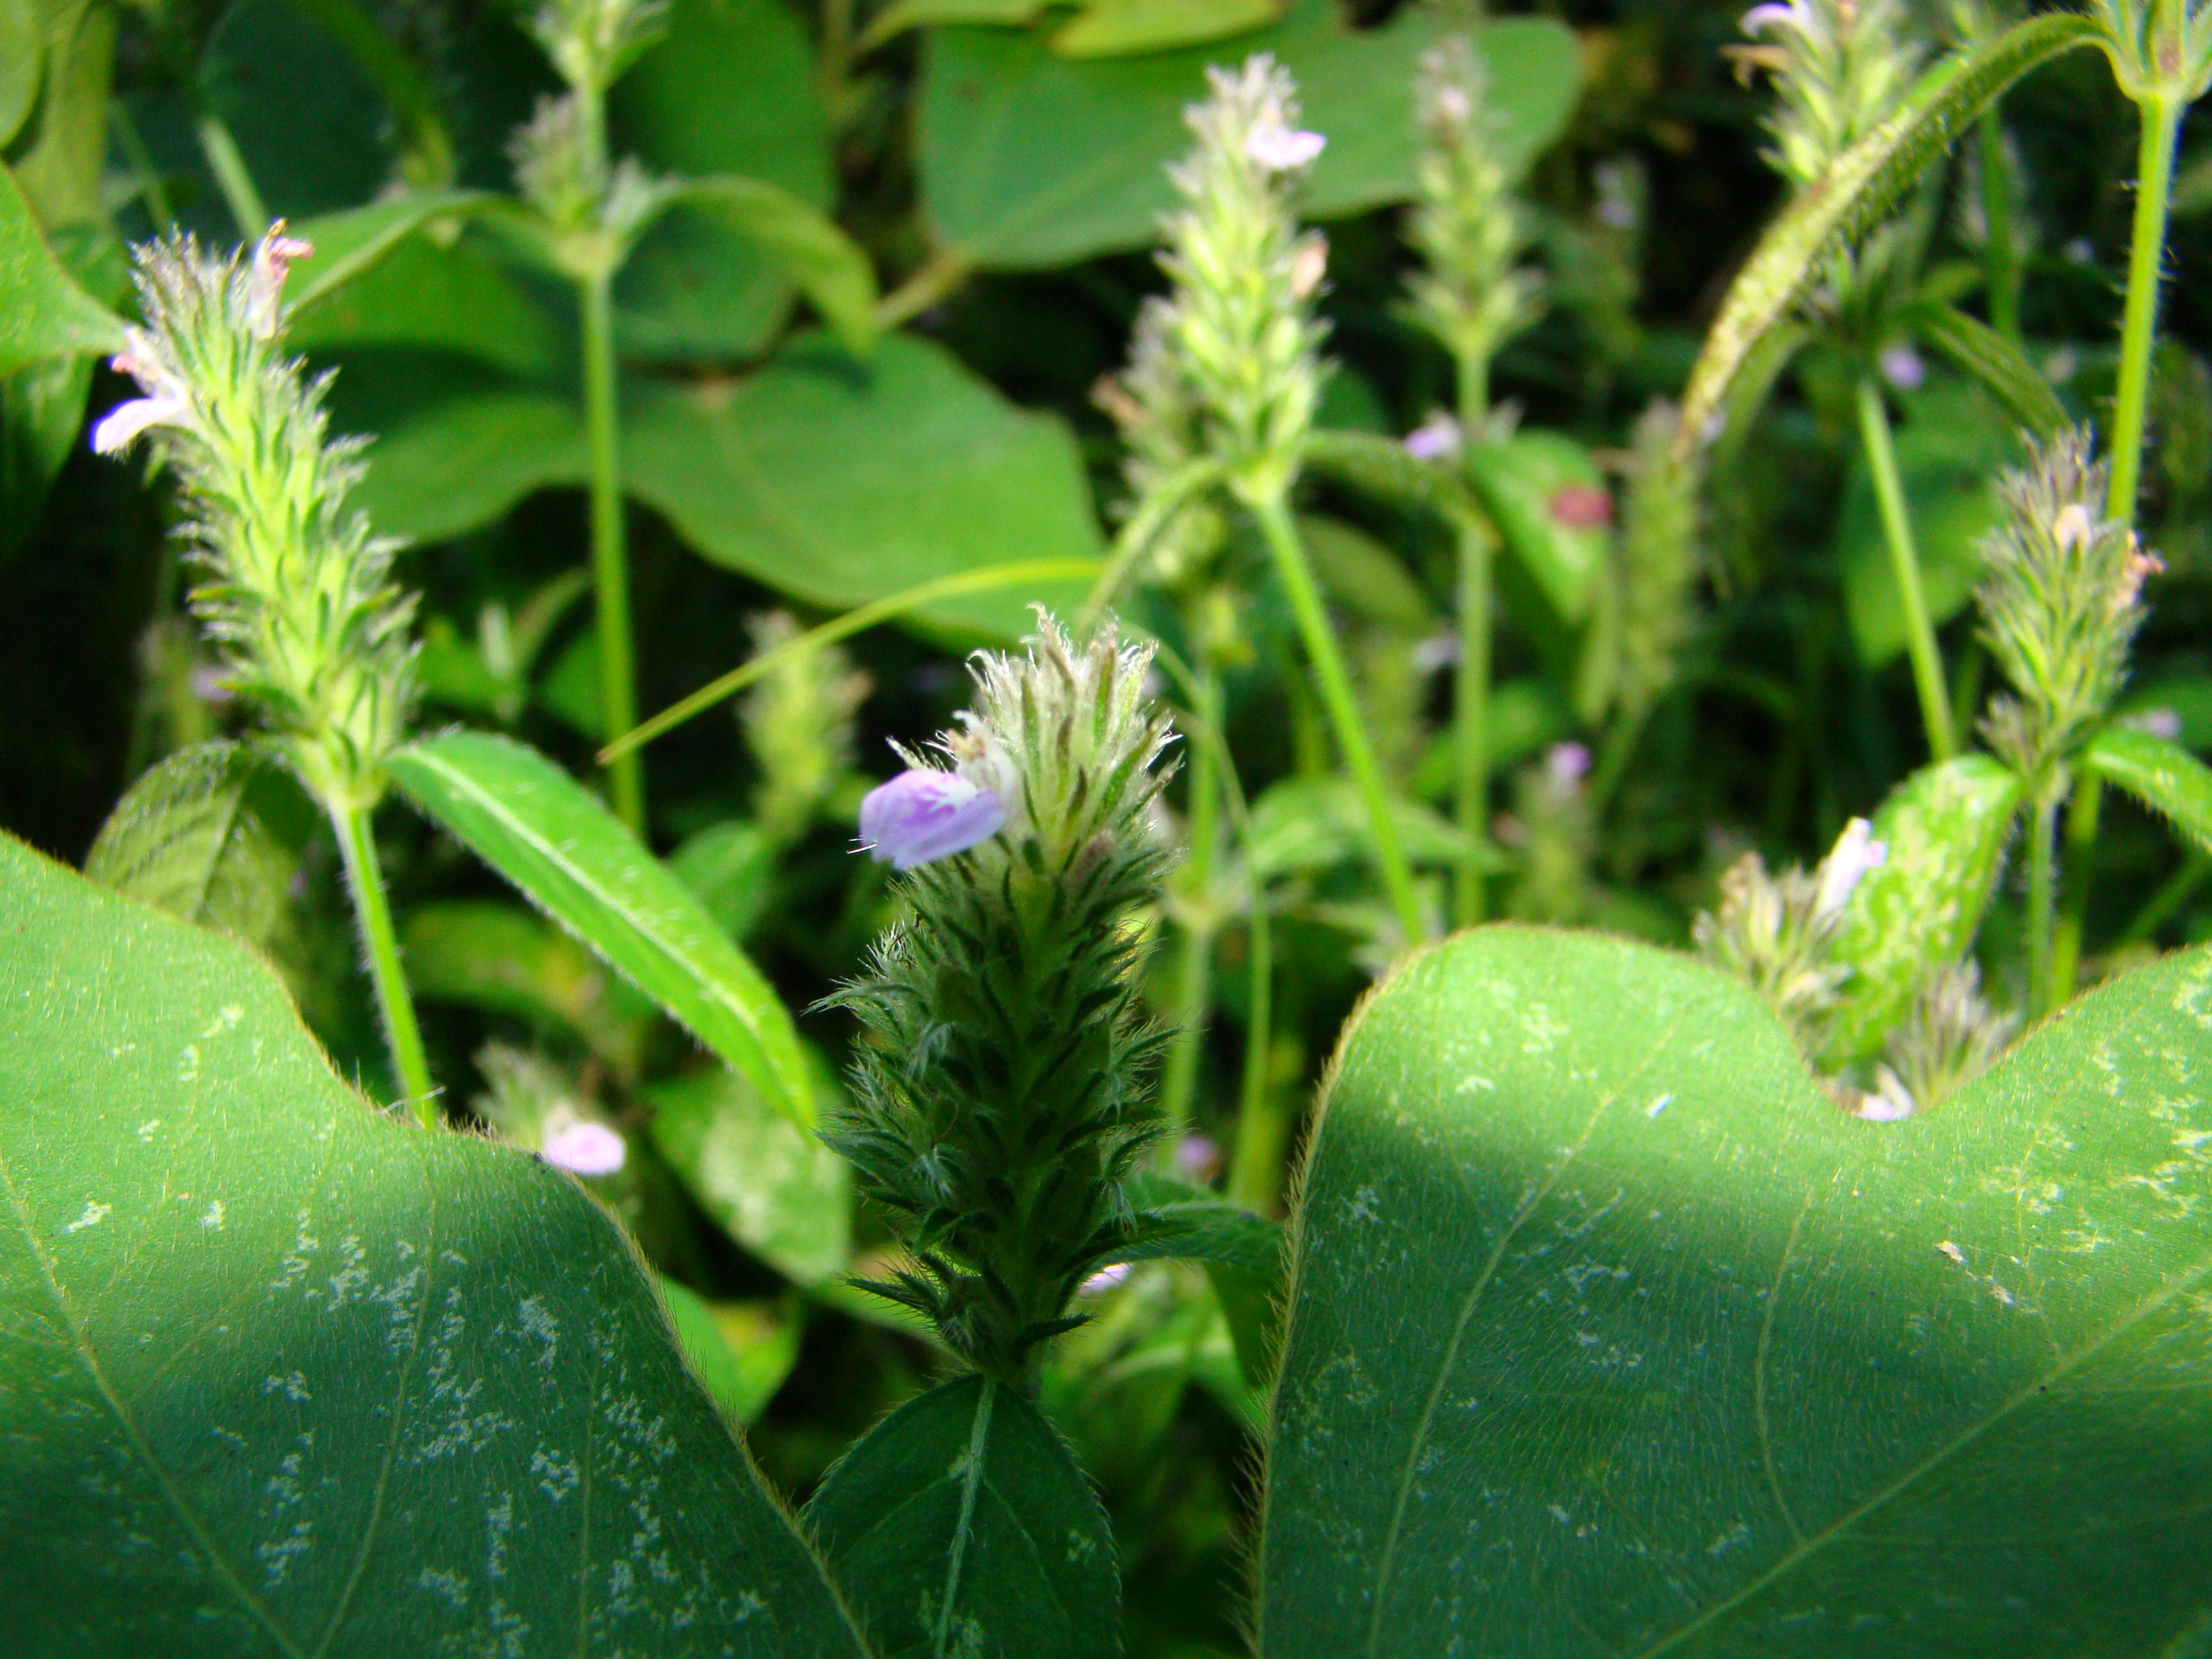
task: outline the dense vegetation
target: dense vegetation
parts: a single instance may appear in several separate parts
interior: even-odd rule
[[[2212,74],[2212,6],[2154,0],[2017,15],[1999,0],[1555,8],[1527,16],[1317,0],[551,0],[538,12],[461,0],[0,0],[0,1603],[25,1654],[1539,1655],[2193,1655],[2212,1634],[2212,319],[2203,298],[2212,167],[2188,119]]]

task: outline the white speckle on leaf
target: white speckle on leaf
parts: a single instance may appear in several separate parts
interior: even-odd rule
[[[1952,1241],[1946,1239],[1938,1243],[1935,1248],[1958,1265],[1966,1266],[1966,1259],[1961,1249]]]
[[[1711,1557],[1717,1557],[1748,1541],[1751,1534],[1747,1525],[1740,1522],[1707,1545],[1705,1553]]]
[[[1375,1222],[1380,1218],[1376,1206],[1379,1198],[1379,1189],[1372,1183],[1361,1186],[1346,1202],[1346,1220]]]
[[[64,1231],[71,1234],[96,1225],[112,1212],[112,1206],[88,1200],[80,1216],[64,1227]]]
[[[1462,1095],[1480,1091],[1494,1091],[1496,1085],[1492,1079],[1477,1074],[1470,1073],[1462,1078],[1453,1092]]]
[[[160,1127],[161,1119],[151,1119],[139,1125],[136,1132],[137,1139],[143,1144],[150,1143],[155,1131]]]
[[[186,1044],[179,1058],[177,1080],[182,1082],[194,1081],[198,1079],[201,1057],[198,1044]]]
[[[303,1374],[296,1370],[283,1376],[272,1376],[265,1377],[263,1387],[264,1394],[283,1393],[293,1401],[307,1401],[313,1397],[307,1386]]]
[[[212,1230],[221,1230],[224,1224],[225,1207],[222,1200],[218,1199],[210,1200],[208,1209],[201,1217],[201,1224],[204,1228]]]
[[[1671,1091],[1661,1095],[1646,1109],[1644,1114],[1647,1118],[1656,1118],[1670,1104],[1674,1097]]]
[[[238,1004],[227,1004],[220,1009],[199,1035],[204,1040],[219,1036],[238,1025],[243,1017],[243,1008]]]
[[[468,1598],[466,1581],[452,1572],[425,1567],[418,1573],[417,1587],[436,1593],[457,1610],[465,1608]]]

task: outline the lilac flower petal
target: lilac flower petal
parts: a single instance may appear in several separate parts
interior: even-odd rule
[[[1294,171],[1310,165],[1320,155],[1327,140],[1322,134],[1290,129],[1277,120],[1261,120],[1248,133],[1243,148],[1248,157],[1263,168],[1276,173]]]
[[[547,1161],[582,1176],[604,1176],[620,1171],[626,1160],[626,1143],[619,1133],[603,1124],[580,1121],[571,1123],[547,1135],[541,1152]]]
[[[1130,1270],[1129,1263],[1118,1263],[1103,1267],[1085,1279],[1079,1288],[1078,1295],[1095,1297],[1115,1288],[1125,1281]]]
[[[1746,35],[1756,35],[1771,27],[1802,28],[1804,20],[1794,4],[1782,3],[1778,0],[1768,0],[1767,3],[1756,5],[1745,14],[1740,22],[1740,31]]]
[[[1880,365],[1885,379],[1899,391],[1911,392],[1917,389],[1925,380],[1926,372],[1923,360],[1910,344],[1898,343],[1886,348],[1881,354]]]
[[[1182,1138],[1176,1146],[1175,1161],[1178,1172],[1189,1179],[1202,1180],[1208,1179],[1221,1163],[1221,1152],[1218,1146],[1211,1137],[1192,1133]]]
[[[1590,751],[1583,744],[1569,741],[1554,744],[1547,755],[1546,768],[1553,788],[1563,793],[1574,790],[1590,769],[1593,762]]]
[[[1401,444],[1407,454],[1419,460],[1435,460],[1455,453],[1462,443],[1462,432],[1459,424],[1450,415],[1435,410],[1423,424],[1407,435]]]
[[[174,421],[184,413],[184,401],[173,396],[133,398],[116,406],[96,424],[92,434],[92,447],[101,454],[116,454],[125,449],[149,428]]]
[[[963,851],[998,833],[1006,823],[1007,812],[999,794],[956,774],[929,769],[909,769],[872,791],[863,800],[860,817],[860,841],[874,859],[902,871]]]

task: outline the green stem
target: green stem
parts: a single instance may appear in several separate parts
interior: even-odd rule
[[[1407,949],[1422,943],[1425,930],[1411,873],[1389,807],[1388,792],[1364,728],[1346,667],[1289,513],[1283,490],[1279,487],[1258,492],[1252,504],[1297,623],[1339,745],[1367,811],[1377,866]]]
[[[1457,415],[1464,437],[1472,441],[1473,430],[1485,417],[1488,410],[1489,359],[1480,354],[1462,353],[1455,356],[1456,379]]]
[[[2030,1018],[2040,1018],[2054,1007],[2053,948],[2054,866],[2057,815],[2062,796],[2047,783],[2039,789],[2031,828],[2027,926],[2029,954]]]
[[[1290,1116],[1272,1085],[1272,951],[1270,926],[1263,896],[1255,884],[1247,920],[1249,1015],[1247,1025],[1237,1130],[1227,1182],[1227,1193],[1235,1201],[1263,1212],[1272,1209],[1279,1188],[1285,1152],[1289,1139]]]
[[[1923,596],[1918,559],[1882,396],[1872,374],[1862,373],[1857,384],[1857,401],[1862,437],[1875,490],[1906,628],[1906,639],[1931,757],[1938,762],[1949,760],[1955,751],[1949,704],[1937,646]]]
[[[2066,825],[2064,872],[2068,885],[2054,936],[2052,959],[2052,994],[2055,1006],[2070,999],[2075,990],[2091,884],[2090,876],[2100,805],[2101,780],[2091,774],[2079,779],[2069,805]]]
[[[373,987],[392,1061],[410,1111],[422,1127],[434,1127],[438,1118],[434,1087],[404,975],[367,807],[333,798],[325,804],[339,847]]]
[[[1176,1033],[1163,1070],[1162,1103],[1169,1147],[1188,1124],[1211,1009],[1212,960],[1215,935],[1214,859],[1219,796],[1218,764],[1212,737],[1218,726],[1215,677],[1211,664],[1200,657],[1194,689],[1196,723],[1209,735],[1192,746],[1189,764],[1188,854],[1180,877],[1189,904],[1182,925],[1176,983],[1180,998]]]
[[[1992,327],[2016,345],[2021,340],[2020,301],[2021,270],[2012,220],[2008,173],[2003,149],[2003,129],[1997,103],[1994,101],[1979,116],[1978,131],[1983,203],[1986,234],[1985,255],[1989,307]]]
[[[2142,125],[2136,193],[2118,386],[2112,420],[2112,469],[2106,512],[2111,519],[2133,524],[2136,507],[2165,237],[2178,133],[2183,110],[2179,104],[2153,94],[2140,103]]]
[[[1487,731],[1492,672],[1491,653],[1492,538],[1487,526],[1469,522],[1460,528],[1457,610],[1460,652],[1455,671],[1455,819],[1464,841],[1455,875],[1455,918],[1457,927],[1470,927],[1484,920],[1488,782]]]
[[[226,125],[210,114],[198,123],[198,134],[205,159],[244,240],[251,244],[264,236],[271,221],[252,175]]]
[[[604,730],[611,735],[627,733],[637,725],[617,420],[611,271],[601,270],[580,281],[584,384],[588,434],[590,525]],[[608,766],[615,814],[642,841],[647,833],[641,757],[634,749],[614,758]]]

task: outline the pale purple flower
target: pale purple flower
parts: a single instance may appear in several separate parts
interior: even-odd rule
[[[954,773],[924,768],[909,769],[870,792],[862,802],[860,817],[860,845],[878,862],[887,862],[901,871],[962,852],[998,833],[1006,822],[1007,811],[999,793]]]
[[[1406,436],[1402,442],[1404,450],[1414,459],[1425,461],[1438,460],[1456,453],[1463,441],[1462,430],[1458,422],[1448,413],[1438,410],[1432,412],[1425,422]]]
[[[1784,27],[1803,30],[1807,20],[1794,3],[1784,3],[1780,0],[1768,0],[1767,3],[1756,5],[1745,14],[1740,22],[1741,32],[1748,36],[1759,35],[1770,29]]]
[[[1880,355],[1880,367],[1884,378],[1894,387],[1902,392],[1916,391],[1923,384],[1926,377],[1925,367],[1917,352],[1909,344],[1897,343],[1885,348]]]
[[[2143,710],[2128,718],[2124,723],[2167,742],[2178,741],[2182,735],[2183,724],[2179,713],[2169,708],[2154,708]]]
[[[1872,838],[1870,823],[1861,817],[1850,819],[1818,872],[1820,879],[1814,906],[1816,915],[1826,916],[1840,913],[1864,874],[1887,862],[1887,845]]]
[[[273,225],[255,250],[250,282],[250,325],[260,337],[273,337],[281,319],[282,293],[292,263],[312,256],[313,246],[305,240],[283,235],[283,223],[281,220]]]
[[[1209,1180],[1222,1161],[1219,1146],[1210,1137],[1198,1133],[1182,1136],[1176,1145],[1174,1156],[1176,1170],[1187,1179],[1200,1182]]]
[[[1125,1281],[1130,1271],[1130,1263],[1117,1263],[1103,1267],[1086,1279],[1079,1288],[1078,1294],[1085,1297],[1097,1297],[1116,1288]]]
[[[620,1171],[626,1160],[626,1144],[621,1133],[604,1124],[570,1119],[548,1128],[541,1150],[546,1161],[582,1176],[605,1176]]]
[[[1872,1091],[1859,1094],[1852,1109],[1855,1115],[1869,1121],[1887,1122],[1903,1121],[1916,1115],[1917,1105],[1904,1083],[1890,1067],[1882,1065],[1876,1069],[1876,1088]]]
[[[1247,157],[1270,173],[1286,173],[1309,167],[1320,155],[1327,139],[1316,132],[1292,130],[1285,125],[1279,112],[1270,110],[1263,113],[1247,134],[1243,146]]]
[[[95,425],[91,436],[92,447],[101,454],[120,453],[148,429],[158,425],[178,423],[185,413],[187,405],[183,397],[166,394],[131,399],[116,406]],[[117,367],[124,367],[124,360],[117,359]]]
[[[1592,757],[1587,747],[1580,743],[1568,741],[1554,744],[1547,754],[1546,770],[1552,787],[1559,794],[1572,794],[1592,767]]]

